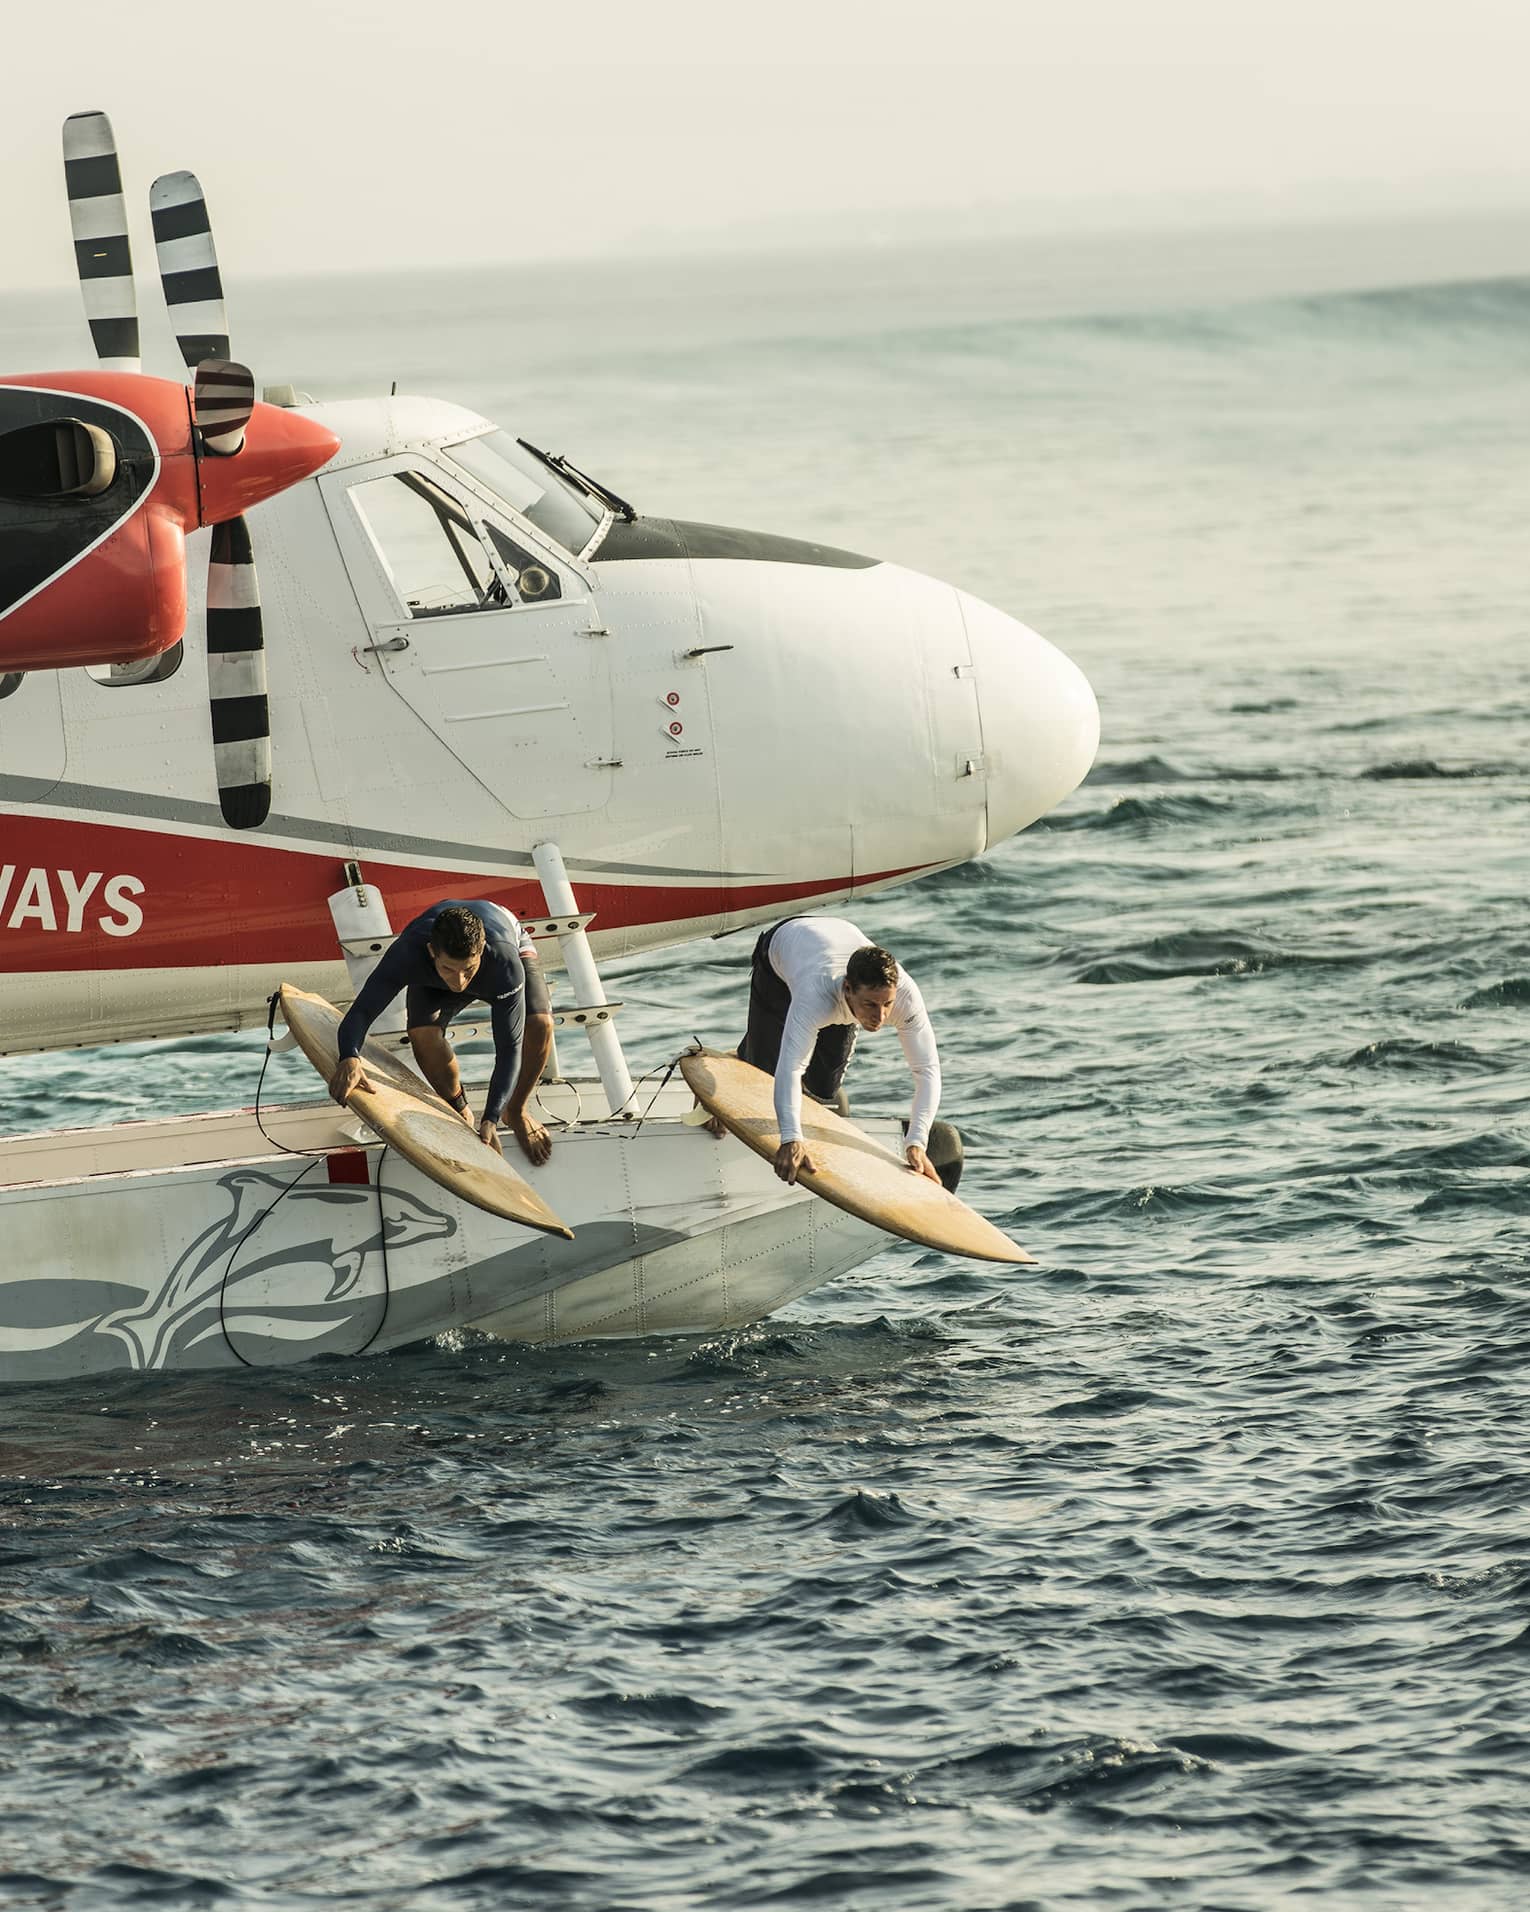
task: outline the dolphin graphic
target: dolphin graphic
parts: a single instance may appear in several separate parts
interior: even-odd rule
[[[390,1253],[423,1242],[455,1235],[457,1221],[410,1194],[388,1189],[380,1198],[375,1187],[296,1185],[269,1172],[247,1167],[229,1171],[217,1184],[230,1199],[229,1211],[204,1229],[182,1252],[151,1298],[101,1317],[94,1330],[120,1339],[135,1370],[176,1366],[175,1357],[216,1327],[240,1284],[276,1269],[314,1268],[316,1299],[332,1303],[357,1298],[367,1260],[385,1247]],[[276,1218],[285,1244],[260,1254],[261,1225],[280,1196],[286,1219]],[[347,1319],[354,1310],[342,1306],[334,1315],[335,1324]],[[314,1230],[293,1241],[294,1225]]]

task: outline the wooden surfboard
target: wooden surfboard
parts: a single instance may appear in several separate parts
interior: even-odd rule
[[[380,1136],[424,1174],[450,1192],[498,1216],[548,1234],[573,1239],[572,1231],[496,1150],[484,1146],[473,1129],[418,1076],[378,1046],[367,1041],[360,1058],[372,1088],[353,1091],[346,1103]],[[338,1064],[339,1012],[326,1000],[283,983],[278,995],[288,1029],[327,1086]]]
[[[911,1171],[902,1157],[836,1113],[803,1098],[803,1140],[817,1170],[799,1175],[800,1184],[834,1205],[894,1235],[953,1254],[1015,1264],[1034,1264],[1034,1258],[943,1186]],[[772,1161],[781,1143],[773,1104],[774,1078],[731,1054],[702,1050],[680,1059],[682,1075],[702,1105],[757,1154]]]

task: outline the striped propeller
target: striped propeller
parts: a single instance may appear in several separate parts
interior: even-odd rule
[[[247,523],[242,516],[214,526],[208,576],[206,623],[207,664],[215,767],[222,813],[230,828],[247,829],[264,824],[271,806],[271,750],[267,679],[258,586]]]
[[[271,759],[268,691],[261,615],[248,526],[242,515],[213,527],[207,591],[207,661],[214,760],[222,815],[232,829],[256,828],[267,819],[271,802]],[[150,190],[150,208],[160,275],[175,337],[186,366],[194,369],[192,406],[198,459],[236,456],[243,448],[256,397],[251,371],[231,360],[225,302],[205,198],[195,175],[180,171],[157,179]],[[76,259],[87,317],[98,357],[107,369],[141,371],[138,321],[124,198],[114,136],[107,115],[90,111],[66,119],[63,131],[65,170]]]
[[[215,526],[209,565],[207,603],[207,666],[215,767],[221,811],[230,828],[249,829],[264,823],[271,807],[271,754],[268,683],[257,579],[248,525],[242,516]],[[194,174],[184,170],[155,179],[149,193],[158,267],[169,317],[185,365],[193,371],[193,414],[204,455],[235,456],[241,450],[256,396],[249,368],[232,361],[225,299],[205,195]]]
[[[237,513],[315,472],[339,445],[335,435],[311,422],[257,406],[250,370],[232,360],[222,284],[204,194],[194,175],[182,171],[156,179],[149,198],[157,258],[174,334],[185,364],[194,371],[189,445],[172,405],[173,462],[195,457],[194,524],[213,527],[207,588],[206,647],[213,754],[221,812],[231,829],[250,829],[266,822],[271,806],[271,734],[262,620],[248,523]],[[114,137],[106,114],[91,111],[69,117],[62,137],[78,274],[97,355],[110,371],[141,372],[138,322],[124,199]],[[80,460],[79,447],[50,443],[54,467],[62,473],[65,450]]]
[[[138,321],[125,207],[117,154],[110,121],[103,112],[89,112],[68,117],[62,130],[65,174],[77,270],[96,354],[106,369],[133,372],[141,370]]]
[[[184,171],[156,178],[150,190],[151,217],[160,274],[173,331],[188,369],[208,360],[229,360],[231,353],[224,296],[205,197],[196,176]]]

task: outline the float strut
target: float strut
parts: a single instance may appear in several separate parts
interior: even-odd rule
[[[610,1019],[589,1019],[585,1027],[612,1117],[633,1115],[634,1091],[619,1037]],[[580,1007],[601,1008],[608,1002],[584,929],[578,925],[560,930],[558,940],[564,965]],[[549,916],[572,918],[580,913],[557,843],[549,841],[534,846],[532,854]]]

